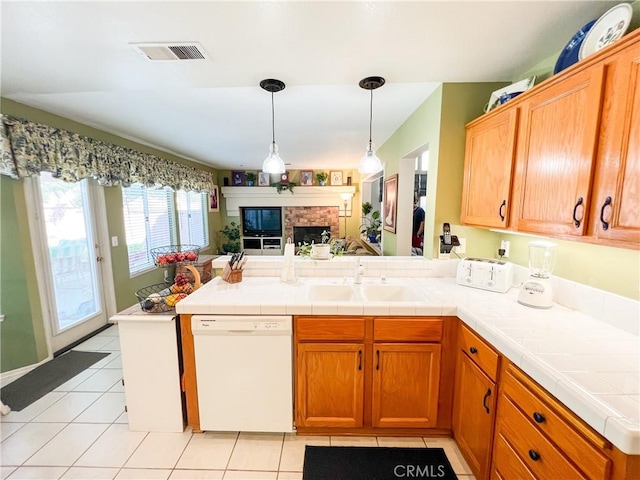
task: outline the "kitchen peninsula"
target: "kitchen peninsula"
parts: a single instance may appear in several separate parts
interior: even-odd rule
[[[462,394],[454,391],[454,359],[461,346],[493,355],[488,370],[478,357],[476,363],[487,372],[494,369],[498,387],[479,400],[488,411],[498,402],[493,467],[512,472],[529,471],[544,475],[545,459],[554,458],[553,465],[566,464],[567,471],[598,478],[631,478],[640,472],[640,423],[638,405],[639,354],[637,302],[558,279],[558,297],[568,305],[557,304],[548,310],[533,309],[517,304],[517,287],[502,295],[455,284],[456,261],[434,261],[412,257],[381,257],[360,259],[365,268],[361,284],[353,284],[356,259],[344,257],[325,261],[295,258],[299,280],[291,284],[279,282],[281,257],[250,258],[241,283],[227,284],[218,277],[177,305],[180,316],[188,423],[199,430],[191,315],[293,315],[294,335],[295,420],[299,432],[314,432],[314,420],[302,414],[300,364],[305,348],[321,352],[323,342],[346,353],[356,373],[352,379],[360,392],[365,392],[363,414],[350,424],[342,420],[336,424],[322,420],[315,423],[315,431],[352,432],[384,434],[385,422],[376,421],[376,408],[396,412],[384,389],[388,387],[379,371],[394,367],[393,354],[404,344],[414,349],[404,359],[422,358],[438,377],[424,384],[422,376],[414,381],[437,405],[437,409],[420,411],[417,416],[386,424],[389,433],[411,435],[411,420],[420,435],[452,435],[459,441],[460,434],[452,421],[452,397]],[[511,438],[500,415],[534,407],[536,423],[522,415],[522,428],[540,428],[525,439]],[[541,445],[518,457],[519,441],[533,441],[539,436]],[[563,438],[574,438],[584,444],[577,452],[563,443]],[[589,310],[575,308],[582,297],[591,299]],[[518,460],[495,462],[498,451],[504,460],[505,451]],[[494,422],[485,438],[490,456]],[[224,256],[213,261],[214,270],[224,266]],[[597,459],[583,465],[582,454]],[[424,363],[408,361],[417,368]]]

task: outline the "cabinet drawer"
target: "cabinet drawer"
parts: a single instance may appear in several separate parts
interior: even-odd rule
[[[526,466],[506,440],[503,435],[497,435],[494,446],[494,453],[493,470],[490,478],[493,480],[507,480],[511,479],[528,480],[535,480],[535,478]]]
[[[600,450],[609,444],[585,426],[570,412],[561,407],[549,398],[545,399],[537,386],[522,373],[509,364],[504,377],[502,394],[508,398],[517,405],[530,425],[549,439],[590,478],[606,478],[610,468],[610,460]]]
[[[494,381],[496,381],[499,363],[499,355],[483,340],[467,327],[461,323],[460,333],[458,342],[459,348],[463,351]]]
[[[365,320],[362,318],[334,317],[295,317],[295,332],[299,341],[312,340],[342,341],[347,340],[360,340],[364,339],[365,333]]]
[[[443,319],[439,318],[409,319],[411,318],[376,318],[374,321],[374,341],[409,341],[432,342],[440,342],[442,338],[443,326]]]
[[[499,404],[500,420],[498,427],[498,436],[502,436],[512,448],[519,458],[533,474],[537,478],[580,479],[584,478],[581,472],[569,462],[567,458],[547,439],[538,431],[507,397],[503,396]],[[603,476],[594,478],[605,478]]]

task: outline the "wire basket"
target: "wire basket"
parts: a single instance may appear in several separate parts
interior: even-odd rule
[[[161,267],[169,267],[174,265],[177,263],[183,263],[192,264],[197,262],[200,250],[201,247],[196,245],[170,245],[150,249],[149,251],[153,258],[156,266]]]
[[[161,313],[173,311],[175,310],[175,304],[187,295],[183,294],[173,294],[166,282],[145,287],[135,292],[135,294],[140,304],[142,311],[150,313]]]

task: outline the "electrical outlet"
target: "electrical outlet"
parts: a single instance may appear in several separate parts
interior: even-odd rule
[[[5,315],[4,314],[0,314],[0,322],[3,322],[5,318]]]
[[[455,252],[459,254],[464,254],[466,251],[466,238],[459,238],[461,237],[458,238],[460,245],[455,247]]]
[[[500,249],[503,249],[505,253],[504,253],[503,257],[506,258],[510,257],[509,256],[510,248],[510,241],[502,240],[500,245]]]
[[[118,237],[116,236],[112,236],[111,239],[111,243],[112,247],[117,247],[118,245]]]

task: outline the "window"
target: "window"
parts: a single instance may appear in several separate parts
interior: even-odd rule
[[[160,189],[154,188],[147,188],[139,184],[135,184],[122,190],[123,194],[123,208],[130,274],[134,275],[155,267],[154,262],[148,250],[158,247],[176,244],[175,208],[174,210],[173,192],[168,186]]]
[[[177,200],[178,214],[180,237],[180,244],[186,244],[197,245],[203,248],[209,245],[208,226],[208,197],[207,193],[201,192],[193,192],[177,191]]]

